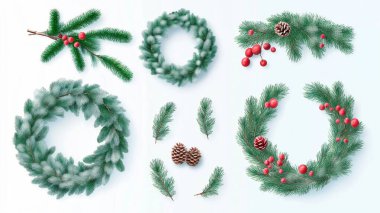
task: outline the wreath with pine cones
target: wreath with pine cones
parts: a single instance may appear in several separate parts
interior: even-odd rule
[[[317,155],[317,159],[298,166],[294,166],[289,163],[287,154],[283,152],[279,153],[275,145],[272,145],[265,136],[268,129],[267,125],[270,120],[275,117],[279,101],[287,94],[288,88],[282,84],[268,86],[263,92],[259,100],[253,97],[247,98],[245,114],[239,121],[238,142],[242,147],[251,165],[248,169],[248,175],[254,179],[262,182],[261,189],[265,191],[272,191],[281,195],[300,194],[304,194],[308,192],[312,189],[320,189],[332,180],[340,176],[347,174],[350,170],[351,164],[349,159],[352,154],[361,149],[363,143],[359,136],[363,129],[363,125],[353,115],[354,98],[344,93],[343,86],[339,81],[330,88],[319,83],[308,84],[305,88],[305,97],[320,103],[319,109],[328,114],[331,128],[328,143],[324,144]]]

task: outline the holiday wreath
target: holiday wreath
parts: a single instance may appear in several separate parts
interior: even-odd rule
[[[191,81],[198,75],[207,68],[215,56],[217,49],[214,36],[210,29],[208,28],[205,20],[198,17],[186,10],[182,9],[180,10],[169,14],[165,13],[149,24],[147,30],[143,32],[144,41],[140,48],[142,52],[141,58],[145,61],[145,66],[150,69],[152,75],[157,75],[171,83],[180,86],[186,81]],[[186,65],[182,67],[172,64],[166,63],[165,59],[161,52],[161,40],[167,30],[174,26],[178,26],[190,32],[193,32],[198,41],[197,50],[193,57]]]
[[[358,119],[353,118],[353,111],[354,99],[350,96],[345,95],[342,83],[336,82],[331,89],[319,83],[308,84],[305,88],[305,97],[320,103],[319,109],[326,112],[330,118],[330,135],[327,143],[323,145],[317,156],[317,160],[296,166],[292,166],[288,161],[287,154],[278,152],[276,146],[273,145],[264,137],[268,129],[267,124],[275,115],[278,103],[286,94],[288,90],[286,86],[282,84],[268,86],[262,94],[260,100],[250,97],[246,102],[245,116],[239,120],[238,142],[242,147],[251,165],[248,170],[248,175],[254,179],[262,182],[261,189],[265,191],[273,191],[281,195],[298,194],[303,194],[308,192],[312,189],[320,189],[333,179],[346,174],[349,172],[351,165],[349,157],[350,155],[362,148],[362,142],[359,136],[362,130],[363,126]]]
[[[32,182],[43,188],[48,188],[51,195],[56,195],[59,199],[65,195],[79,194],[85,191],[87,195],[91,194],[97,186],[107,182],[113,169],[116,168],[120,171],[124,171],[123,156],[128,150],[126,138],[129,134],[128,127],[129,120],[124,116],[124,110],[115,96],[112,96],[100,89],[98,85],[82,85],[82,81],[73,81],[62,80],[51,83],[49,90],[43,89],[38,91],[35,101],[27,100],[24,107],[24,118],[16,116],[16,132],[14,136],[14,144],[18,152],[17,156],[21,165],[25,167],[31,176],[35,176]],[[84,163],[80,162],[76,165],[72,158],[67,159],[61,153],[54,155],[55,147],[48,148],[44,142],[45,137],[48,132],[47,122],[59,117],[63,117],[65,111],[70,111],[78,115],[81,110],[86,120],[92,117],[96,117],[95,127],[102,127],[96,141],[105,143],[99,146],[94,153],[84,158]]]

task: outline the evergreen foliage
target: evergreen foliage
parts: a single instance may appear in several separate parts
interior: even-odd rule
[[[128,119],[124,116],[124,110],[115,96],[111,96],[106,92],[100,89],[98,85],[82,85],[82,81],[75,81],[59,80],[51,84],[49,89],[42,89],[38,91],[35,100],[27,100],[24,107],[24,117],[17,116],[16,121],[14,139],[14,144],[17,150],[17,157],[21,165],[25,167],[33,178],[33,183],[49,190],[49,194],[54,195],[58,198],[68,195],[85,193],[88,195],[92,193],[96,187],[106,183],[109,179],[114,168],[120,171],[124,171],[124,165],[123,160],[124,154],[128,152],[128,146],[126,138],[129,134],[128,127],[129,123]],[[48,123],[58,117],[63,117],[66,111],[70,111],[78,115],[82,111],[86,120],[92,117],[95,118],[95,127],[101,127],[97,140],[100,144],[94,152],[83,159],[83,161],[76,164],[72,158],[66,158],[61,153],[55,154],[55,147],[47,147],[44,140],[48,132]]]
[[[202,192],[195,195],[200,195],[203,197],[209,197],[214,195],[218,195],[218,190],[222,185],[224,172],[222,167],[216,167],[213,172],[209,179],[209,183],[205,186]]]
[[[102,39],[117,42],[123,43],[127,43],[131,41],[132,39],[132,37],[130,33],[126,31],[118,29],[112,28],[104,28],[104,29],[89,31],[87,34],[87,38]]]
[[[56,40],[47,47],[45,49],[41,55],[41,61],[43,62],[47,62],[49,61],[62,51],[64,49],[64,45],[62,40]]]
[[[60,30],[59,29],[60,33],[68,33],[85,28],[86,27],[97,21],[100,17],[101,16],[101,12],[98,10],[92,9],[72,19],[62,26]]]
[[[151,175],[153,180],[153,184],[163,195],[168,197],[172,200],[174,200],[173,197],[176,193],[174,187],[174,180],[172,177],[168,177],[167,173],[168,173],[164,166],[163,161],[158,159],[153,159],[150,164],[151,170]]]
[[[168,124],[168,123],[172,121],[172,116],[176,108],[175,104],[171,102],[169,102],[162,107],[161,108],[159,114],[156,115],[153,122],[153,128],[152,126],[153,132],[153,137],[155,138],[155,142],[159,141],[157,140],[162,140],[169,132],[170,130]]]
[[[265,191],[273,191],[281,195],[300,194],[304,194],[308,192],[312,189],[319,189],[323,187],[332,180],[346,174],[350,171],[351,163],[348,157],[360,149],[363,142],[359,137],[363,127],[362,123],[356,128],[344,124],[338,125],[335,123],[336,119],[343,118],[335,111],[325,110],[330,118],[330,135],[328,139],[328,143],[324,144],[317,155],[316,160],[307,162],[308,169],[315,172],[313,176],[299,174],[297,166],[291,165],[286,156],[282,167],[283,175],[275,171],[269,173],[269,175],[265,175],[262,170],[265,166],[263,162],[270,156],[278,156],[279,153],[275,145],[273,145],[268,141],[268,145],[265,150],[260,151],[254,148],[253,144],[254,138],[267,134],[268,129],[267,124],[275,116],[277,109],[269,109],[264,107],[264,103],[271,98],[275,98],[281,100],[287,94],[288,88],[282,84],[268,86],[263,92],[259,101],[253,97],[247,98],[245,114],[239,121],[238,142],[242,147],[251,165],[248,169],[248,175],[254,179],[262,182],[261,189]],[[353,107],[354,99],[350,96],[345,95],[342,83],[336,82],[331,89],[319,83],[314,83],[306,85],[305,90],[305,98],[323,103],[328,103],[332,106],[340,105],[346,109],[346,116],[352,118]],[[335,141],[336,137],[345,137],[349,138],[349,143],[345,144],[341,142],[339,143]],[[284,177],[287,179],[287,183],[281,183],[280,179]]]
[[[200,127],[201,132],[206,135],[207,138],[209,138],[209,136],[213,131],[213,127],[215,123],[215,119],[216,118],[212,117],[213,110],[212,109],[212,103],[211,99],[207,98],[203,98],[201,101],[200,106],[198,110],[198,116],[197,121]]]
[[[237,43],[244,48],[251,47],[255,44],[259,44],[265,42],[275,43],[286,48],[289,59],[296,62],[300,60],[302,56],[302,46],[305,45],[310,49],[314,57],[321,58],[325,55],[326,47],[334,47],[346,54],[351,54],[353,51],[353,47],[352,42],[354,35],[353,29],[350,27],[336,24],[328,20],[317,15],[311,14],[300,15],[288,12],[280,13],[267,19],[268,23],[260,22],[244,21],[239,28],[240,33],[236,38]],[[274,30],[275,25],[281,21],[291,24],[291,31],[289,36],[281,37],[276,34]],[[326,45],[324,48],[320,48],[321,41],[320,36],[321,34],[325,34],[326,38],[322,41]],[[254,35],[248,35],[247,33],[251,28],[255,31]]]

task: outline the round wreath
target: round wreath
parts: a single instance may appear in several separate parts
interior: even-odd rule
[[[298,194],[303,194],[308,192],[312,189],[319,189],[326,185],[330,180],[346,174],[349,172],[351,165],[349,157],[350,155],[362,148],[362,142],[359,136],[363,127],[356,118],[353,118],[353,109],[354,99],[350,96],[346,96],[343,90],[343,85],[338,81],[331,89],[319,83],[308,84],[305,88],[305,97],[312,100],[320,102],[319,108],[324,111],[329,115],[331,128],[330,133],[329,142],[323,145],[317,156],[317,159],[298,166],[292,166],[288,161],[287,153],[278,153],[276,146],[272,145],[264,136],[267,131],[267,124],[271,118],[275,116],[278,101],[284,97],[288,90],[286,86],[282,84],[269,86],[264,90],[259,101],[255,98],[251,97],[247,100],[245,115],[239,121],[238,143],[242,146],[245,153],[251,165],[248,169],[248,175],[254,179],[262,182],[261,189],[265,191],[273,191],[281,195]]]
[[[82,81],[77,81],[59,80],[51,84],[49,90],[43,89],[39,90],[34,101],[27,100],[24,107],[24,117],[16,116],[16,132],[14,136],[14,143],[18,152],[17,156],[21,165],[27,169],[31,176],[34,176],[33,183],[38,185],[42,188],[48,188],[51,195],[56,195],[58,199],[66,195],[79,194],[85,191],[87,195],[91,194],[97,186],[107,182],[114,167],[120,171],[124,171],[123,156],[128,150],[126,138],[129,134],[128,126],[129,122],[127,118],[123,114],[125,110],[121,106],[117,98],[100,89],[98,85],[82,85]],[[81,110],[86,120],[93,116],[96,118],[95,127],[102,127],[96,141],[105,143],[97,147],[96,151],[92,154],[84,158],[83,162],[75,164],[72,158],[67,159],[61,153],[54,155],[55,147],[48,148],[44,142],[44,139],[48,132],[47,122],[58,117],[63,117],[65,111],[70,111],[78,115]]]
[[[152,75],[157,75],[162,78],[171,83],[180,86],[186,81],[192,82],[193,79],[203,71],[205,71],[207,67],[212,61],[216,53],[217,49],[214,36],[210,29],[208,28],[205,20],[198,17],[186,10],[183,9],[169,14],[165,13],[149,24],[147,30],[142,33],[144,38],[143,43],[140,47],[143,53],[141,57],[145,62],[145,66],[150,69]],[[192,59],[184,66],[178,66],[174,64],[167,64],[161,52],[161,40],[168,28],[176,25],[190,32],[193,32],[198,41],[197,50]]]

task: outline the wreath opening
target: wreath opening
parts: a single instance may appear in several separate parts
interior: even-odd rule
[[[15,128],[16,132],[14,136],[14,144],[18,152],[17,157],[20,164],[26,168],[29,173],[33,178],[32,182],[38,185],[42,188],[48,188],[49,194],[54,195],[60,198],[66,195],[79,194],[86,192],[87,196],[93,192],[95,188],[108,181],[114,168],[120,171],[124,171],[124,164],[122,160],[128,149],[126,137],[129,135],[128,125],[129,121],[124,115],[125,110],[121,107],[117,98],[100,89],[98,85],[82,85],[82,81],[59,80],[51,84],[49,89],[44,88],[38,91],[34,101],[27,100],[24,106],[24,117],[17,116]],[[61,153],[55,154],[55,146],[47,147],[44,141],[49,130],[47,122],[63,116],[68,110],[78,116],[80,112],[83,112],[85,119],[95,118],[94,127],[102,127],[96,141],[101,143],[93,153],[84,158],[82,162],[75,163],[73,159],[64,157]]]
[[[182,9],[181,10],[167,14],[166,12],[152,22],[148,24],[148,29],[143,32],[143,43],[140,47],[142,54],[141,58],[145,61],[145,67],[151,70],[151,75],[157,75],[170,83],[180,86],[187,82],[191,82],[204,71],[206,71],[208,66],[212,61],[215,56],[217,49],[215,42],[215,37],[211,31],[207,26],[206,20],[198,17],[186,10]],[[194,53],[192,58],[183,66],[167,63],[161,51],[161,41],[168,29],[175,26],[177,26],[187,31],[192,33],[197,40],[196,52]]]

